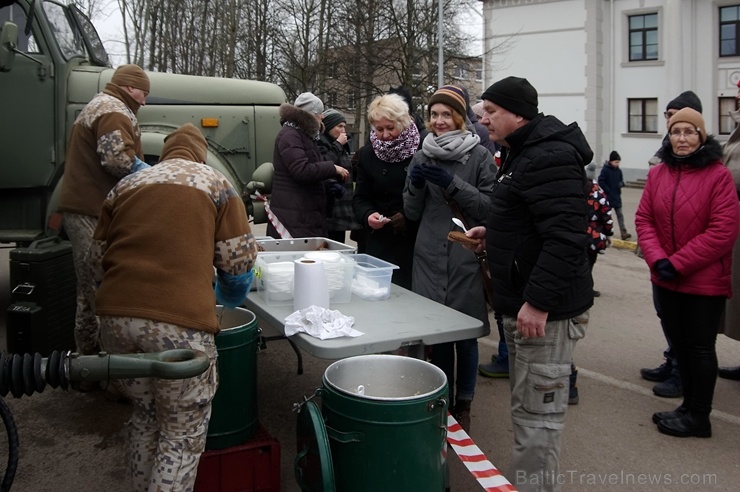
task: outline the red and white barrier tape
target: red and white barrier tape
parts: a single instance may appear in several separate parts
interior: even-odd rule
[[[259,200],[264,202],[265,211],[270,222],[282,239],[292,239],[293,237],[285,227],[279,220],[272,212],[268,201],[266,197],[258,192],[255,193],[255,198]]]
[[[447,414],[447,441],[470,472],[474,476],[485,491],[490,492],[516,492],[516,489],[487,458],[466,432],[462,428],[452,415]]]

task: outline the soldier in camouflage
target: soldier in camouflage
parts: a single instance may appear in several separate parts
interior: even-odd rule
[[[215,336],[220,328],[216,314],[216,302],[231,308],[242,304],[250,288],[257,250],[243,202],[223,174],[205,165],[207,143],[196,127],[188,123],[166,137],[160,164],[122,179],[114,188],[104,202],[94,235],[90,254],[95,280],[100,282],[95,302],[101,325],[101,346],[110,353],[156,352],[178,347],[204,351],[210,358],[210,366],[202,375],[182,380],[147,378],[122,380],[124,391],[133,401],[133,412],[128,427],[128,461],[134,491],[193,491],[199,458],[205,447],[212,400],[217,388]],[[216,289],[211,287],[216,267]]]
[[[142,161],[141,135],[136,115],[139,108],[144,105],[150,89],[150,82],[145,72],[136,65],[123,65],[114,72],[111,82],[84,107],[73,125],[68,144],[65,162],[65,172],[60,195],[59,210],[62,214],[64,230],[71,242],[77,281],[77,304],[75,328],[76,350],[82,354],[95,354],[99,349],[99,327],[94,312],[94,286],[89,268],[88,253],[92,235],[104,199],[113,186],[123,177],[149,166]]]

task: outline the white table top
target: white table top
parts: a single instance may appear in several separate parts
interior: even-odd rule
[[[353,328],[365,334],[358,337],[345,337],[323,340],[301,333],[290,338],[297,346],[315,357],[326,359],[339,359],[352,356],[393,351],[403,346],[428,345],[485,336],[491,331],[481,321],[396,285],[392,284],[390,298],[371,302],[352,295],[350,304],[332,304],[331,308],[356,319]],[[284,332],[284,319],[294,311],[292,306],[268,306],[259,292],[252,291],[243,305],[276,329]]]

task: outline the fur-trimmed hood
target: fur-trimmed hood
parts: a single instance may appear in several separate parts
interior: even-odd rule
[[[722,147],[713,135],[708,135],[706,142],[693,153],[687,156],[677,156],[673,154],[671,144],[668,138],[665,140],[660,152],[663,162],[670,167],[676,167],[687,166],[693,168],[701,168],[722,159]]]
[[[295,127],[302,131],[311,137],[312,139],[317,137],[319,133],[323,133],[323,124],[308,112],[288,103],[284,103],[279,107],[280,122],[281,126],[287,123],[291,123]]]

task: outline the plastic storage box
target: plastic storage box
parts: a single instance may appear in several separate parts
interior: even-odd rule
[[[250,441],[244,444],[224,449],[207,451],[202,454],[200,459],[194,488],[194,492],[280,492],[281,488],[280,479],[280,443],[273,437],[260,425],[254,438]]]
[[[390,295],[391,282],[393,270],[399,268],[398,266],[367,254],[347,254],[356,261],[351,290],[353,294],[363,299],[370,300],[378,300],[387,299]]]
[[[296,251],[283,253],[267,252],[260,252],[255,262],[255,282],[259,293],[265,300],[267,306],[293,305],[293,291],[294,261],[307,256],[321,260],[323,255],[328,255],[332,260],[336,257],[336,261],[324,261],[324,267],[329,285],[330,305],[336,304],[349,303],[351,299],[351,289],[355,264],[352,257],[333,251]]]
[[[261,247],[264,252],[288,252],[317,251],[324,250],[348,252],[356,252],[356,247],[325,238],[321,237],[300,238],[288,239],[276,239],[269,237],[257,237],[256,242]]]

